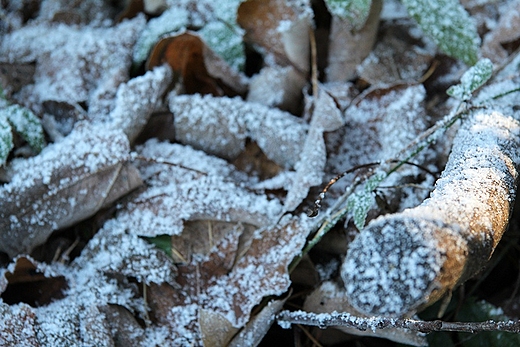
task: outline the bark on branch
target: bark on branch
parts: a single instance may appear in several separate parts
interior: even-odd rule
[[[514,200],[518,174],[516,168],[519,162],[520,126],[518,121],[496,110],[488,109],[478,109],[471,112],[463,122],[454,141],[453,148],[444,171],[429,199],[425,200],[420,206],[395,214],[381,217],[370,223],[351,244],[341,270],[349,301],[356,309],[367,315],[410,316],[419,309],[434,302],[447,292],[477,273],[487,262],[506,229]]]

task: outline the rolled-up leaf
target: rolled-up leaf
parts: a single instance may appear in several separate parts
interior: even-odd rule
[[[495,109],[476,109],[464,120],[455,140],[447,165],[430,198],[417,207],[400,213],[381,217],[370,223],[351,244],[341,271],[350,303],[359,311],[368,314],[399,316],[411,315],[418,309],[432,303],[464,281],[479,272],[489,259],[507,227],[514,200],[518,175],[517,166],[519,162],[520,126],[518,121]]]

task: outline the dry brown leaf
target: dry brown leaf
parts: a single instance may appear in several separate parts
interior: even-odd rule
[[[329,63],[326,69],[326,78],[328,82],[333,82],[337,81],[342,82],[352,79],[356,76],[356,68],[366,57],[370,52],[375,42],[379,23],[379,17],[382,6],[382,0],[373,0],[368,18],[364,26],[358,31],[352,31],[352,25],[345,19],[333,16],[331,26],[329,52]]]
[[[30,251],[35,247],[43,243],[53,231],[73,224],[92,215],[141,184],[140,176],[136,169],[125,161],[129,159],[129,145],[126,136],[121,132],[83,124],[61,141],[48,147],[38,156],[16,163],[13,167],[14,175],[9,183],[0,187],[0,230],[0,249],[13,257],[17,254]]]
[[[246,89],[243,79],[237,72],[229,67],[221,58],[211,51],[197,33],[193,32],[186,32],[181,34],[161,39],[153,48],[146,65],[148,70],[166,63],[171,67],[173,71],[181,77],[185,91],[189,94],[210,94],[216,96],[244,94]]]
[[[413,37],[410,31],[415,28],[416,24],[412,22],[404,22],[402,21],[397,24],[393,24],[388,28],[386,28],[384,36],[378,41],[374,48],[363,62],[357,66],[357,70],[359,77],[370,84],[379,86],[384,85],[390,85],[402,83],[417,83],[429,67],[436,52],[436,47],[431,44],[422,42],[418,39]]]
[[[25,304],[10,306],[2,302],[0,305],[0,315],[2,319],[0,323],[0,345],[4,346],[23,347],[37,347],[44,346],[38,341],[37,334],[36,314],[33,309],[29,306]]]
[[[219,313],[205,309],[199,309],[199,323],[201,335],[204,347],[218,347],[227,346],[230,341],[239,329],[232,326],[232,324],[224,317]]]
[[[511,1],[503,11],[497,25],[489,32],[484,37],[482,51],[483,56],[489,58],[495,63],[500,63],[508,56],[508,52],[502,45],[510,42],[517,41],[520,37],[520,3],[517,1]]]
[[[293,211],[303,200],[308,194],[310,188],[321,184],[323,179],[323,173],[327,157],[323,133],[336,130],[344,125],[344,119],[333,98],[323,90],[319,90],[319,93],[313,105],[313,113],[309,131],[300,155],[300,159],[295,166],[296,170],[296,175],[293,179],[292,183],[289,187],[286,199],[284,203],[284,211]]]
[[[63,25],[53,26],[45,24],[36,24],[28,25],[3,37],[0,46],[0,62],[25,63],[36,62],[36,69],[33,84],[27,85],[14,95],[19,102],[37,112],[41,111],[41,102],[48,100],[63,101],[71,104],[86,102],[90,109],[103,110],[109,109],[119,84],[127,80],[132,58],[132,48],[145,23],[144,18],[140,16],[130,20],[125,21],[111,28],[71,27]]]
[[[298,159],[308,127],[301,119],[276,109],[272,109],[258,104],[248,103],[238,98],[218,98],[207,96],[194,95],[190,96],[184,95],[177,96],[172,93],[169,100],[169,107],[174,116],[176,135],[178,141],[209,153],[229,159],[235,159],[244,149],[246,138],[254,140],[269,159],[284,167],[292,168]]]
[[[16,304],[22,302],[28,304],[33,307],[48,305],[51,301],[63,298],[63,291],[68,287],[64,276],[49,277],[38,271],[37,266],[29,259],[25,257],[18,257],[13,270],[9,270],[4,273],[6,284],[2,289],[0,294],[3,302],[9,305]]]
[[[311,27],[312,13],[309,2],[300,3],[278,0],[249,0],[244,2],[239,6],[237,16],[237,23],[246,30],[245,41],[259,46],[263,48],[267,54],[272,54],[276,65],[284,66],[293,65],[299,72],[307,72],[309,69],[309,31]]]
[[[227,346],[230,347],[238,347],[245,346],[256,347],[262,340],[274,321],[276,314],[280,312],[288,297],[281,300],[274,300],[269,302],[258,314],[251,318],[244,328],[239,332]]]

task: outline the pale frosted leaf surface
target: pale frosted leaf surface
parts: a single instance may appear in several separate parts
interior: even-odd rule
[[[89,112],[89,118],[93,121],[104,121],[106,125],[116,129],[122,130],[127,136],[132,143],[146,124],[150,116],[155,109],[161,97],[172,80],[172,73],[169,67],[165,66],[159,66],[141,76],[140,76],[120,85],[117,91],[114,103],[114,108],[108,115],[104,115],[99,112],[97,113]]]
[[[23,347],[39,347],[41,345],[36,336],[36,316],[33,309],[28,305],[23,303],[16,305],[8,305],[2,302],[0,305],[0,315],[2,319],[0,322],[0,345],[4,346]]]
[[[3,109],[0,108],[0,118],[5,117],[13,127],[15,131],[21,135],[25,141],[27,141],[32,148],[37,152],[42,151],[45,141],[42,126],[40,120],[28,109],[15,104]]]
[[[343,19],[348,19],[351,23],[354,29],[357,30],[361,29],[367,20],[372,2],[371,0],[325,0],[325,3],[329,11],[333,16],[337,16]]]
[[[169,164],[157,164],[145,163],[141,165],[141,172],[148,186],[146,190],[131,201],[120,214],[118,218],[120,223],[137,234],[144,236],[155,236],[163,234],[178,235],[182,233],[184,221],[196,219],[203,219],[223,221],[240,221],[258,226],[267,224],[274,219],[281,211],[281,204],[276,200],[269,200],[265,195],[252,193],[230,179],[240,176],[224,161],[188,147],[177,144],[160,143],[151,139],[139,152],[143,156],[180,164],[182,167]]]
[[[141,181],[130,174],[126,177],[119,177],[129,173],[123,169],[125,161],[129,158],[129,147],[127,138],[122,132],[98,127],[92,128],[84,124],[61,141],[47,147],[38,156],[17,162],[13,167],[15,173],[10,182],[0,187],[0,220],[2,232],[0,236],[2,240],[1,249],[12,256],[20,252],[27,252],[45,241],[52,231],[72,224],[93,214],[109,201],[114,201],[117,197],[110,192],[115,189],[120,197]],[[122,186],[116,182],[122,178]]]
[[[457,99],[465,101],[469,100],[471,97],[473,92],[486,83],[491,77],[493,70],[493,64],[490,59],[485,58],[485,59],[480,60],[473,66],[466,71],[461,77],[460,84],[451,87],[447,90],[447,94]]]
[[[424,108],[424,101],[427,93],[422,85],[400,85],[392,87],[371,90],[359,101],[345,111],[346,126],[328,136],[327,151],[329,158],[326,171],[335,174],[358,165],[394,158],[406,145],[412,141],[423,131],[427,129],[428,121]],[[346,180],[336,183],[334,189],[344,190]],[[416,169],[407,167],[401,174],[405,175],[416,172]],[[420,161],[421,155],[413,160]]]
[[[369,211],[375,203],[375,196],[374,191],[377,187],[383,180],[387,175],[383,173],[378,173],[371,177],[370,177],[359,192],[356,192],[349,196],[347,200],[347,207],[352,214],[354,223],[358,230],[362,230],[364,228],[366,219]]]
[[[190,95],[177,96],[170,93],[169,106],[174,116],[177,140],[181,142],[215,155],[230,159],[235,158],[244,148],[246,138],[250,138],[255,141],[268,157],[278,164],[288,168],[293,167],[298,159],[300,150],[303,144],[308,126],[300,119],[285,112],[257,104],[247,103],[237,98],[218,98],[210,96]]]
[[[134,63],[139,65],[147,59],[148,55],[154,44],[156,44],[163,35],[171,33],[177,32],[188,26],[189,22],[189,11],[179,6],[175,6],[166,10],[158,17],[150,19],[143,31],[140,33],[133,50],[133,59]]]
[[[7,160],[10,151],[14,148],[12,128],[8,121],[6,117],[0,117],[0,166],[3,166]]]
[[[298,162],[295,167],[296,174],[288,191],[284,206],[284,211],[292,211],[305,199],[311,187],[321,184],[323,179],[323,173],[327,156],[324,138],[324,132],[336,130],[344,125],[343,117],[336,105],[333,98],[324,90],[320,90],[314,105],[314,110],[309,131],[307,136]]]
[[[34,84],[25,86],[16,96],[25,105],[33,105],[48,100],[66,101],[70,103],[77,102],[84,102],[98,104],[95,108],[100,109],[107,106],[98,105],[113,98],[115,93],[115,87],[128,78],[128,73],[131,63],[132,49],[138,34],[144,26],[144,18],[139,16],[131,20],[127,20],[111,28],[96,28],[86,27],[78,28],[62,25],[49,25],[43,24],[24,27],[4,36],[0,48],[0,60],[8,62],[36,62],[36,71],[34,77]]]
[[[220,314],[210,310],[204,309],[199,309],[199,325],[204,347],[210,347],[227,346],[232,337],[237,333],[238,329],[233,327],[227,319]]]
[[[415,19],[426,34],[432,38],[443,52],[455,58],[460,59],[469,65],[473,65],[477,62],[480,43],[480,40],[475,23],[458,0],[441,0],[437,1],[421,0],[404,0],[402,1],[411,17]]]
[[[230,273],[214,279],[214,284],[209,286],[203,295],[205,306],[223,314],[235,327],[240,327],[248,322],[251,310],[254,306],[261,302],[262,298],[271,295],[281,295],[286,292],[291,283],[287,269],[293,258],[301,251],[311,227],[311,222],[305,215],[297,217],[286,216],[275,226],[258,229],[254,236],[252,244],[245,255],[237,261]]]
[[[287,299],[270,301],[261,311],[248,322],[244,329],[239,332],[228,345],[228,347],[255,346],[258,346],[267,332],[269,330],[275,319],[276,314],[281,311]]]
[[[520,38],[520,3],[517,1],[511,1],[501,8],[501,13],[500,18],[496,26],[494,26],[490,32],[486,33],[483,40],[482,51],[483,56],[492,60],[493,62],[498,63],[502,62],[507,57],[508,53],[506,49],[501,45],[504,43],[508,43],[513,42],[519,38]]]

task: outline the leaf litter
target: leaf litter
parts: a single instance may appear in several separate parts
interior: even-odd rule
[[[0,324],[0,342],[15,345],[223,345],[258,345],[286,301],[293,279],[288,275],[293,259],[300,257],[309,235],[316,230],[316,221],[296,212],[312,200],[315,189],[328,176],[358,165],[389,160],[432,124],[430,103],[434,89],[420,77],[435,57],[431,43],[420,42],[421,35],[409,20],[397,23],[403,16],[385,5],[382,31],[406,29],[408,38],[400,42],[378,38],[380,2],[361,1],[363,17],[354,36],[329,36],[331,41],[346,47],[364,43],[348,76],[336,76],[326,69],[328,83],[319,87],[319,95],[308,96],[306,75],[309,70],[309,28],[313,27],[313,9],[307,1],[270,1],[268,7],[256,1],[233,1],[217,7],[211,1],[180,1],[165,1],[149,21],[142,15],[115,23],[113,11],[97,1],[88,1],[91,11],[60,7],[61,1],[46,1],[28,22],[10,19],[7,28],[1,27],[0,62],[7,64],[36,64],[34,80],[27,79],[20,88],[7,87],[9,102],[22,104],[41,118],[52,143],[35,156],[24,160],[15,150],[0,173],[2,201],[1,250],[15,259],[1,271],[0,288],[5,294],[8,272],[16,269],[16,255],[30,253],[37,245],[44,244],[56,228],[66,234],[82,220],[106,207],[116,210],[69,265],[58,262],[46,263],[31,259],[31,269],[47,279],[64,278],[63,297],[42,305],[0,302],[1,316],[9,318]],[[417,167],[405,166],[389,178],[362,185],[349,199],[356,228],[379,213],[399,211],[419,204],[428,193],[434,179]],[[146,74],[142,70],[152,48],[166,38],[167,42],[187,34],[201,42],[203,69],[185,64],[176,70],[163,53]],[[141,142],[137,136],[157,111],[171,115],[174,131],[172,144],[151,138]],[[238,169],[231,163],[255,146],[268,165],[257,165],[260,171],[275,164],[275,176]],[[516,37],[506,30],[515,17],[503,9],[501,20],[486,42],[498,36],[502,47],[489,47],[507,56]],[[463,52],[451,52],[442,38],[450,32],[434,33],[437,28],[423,16],[417,21],[442,49],[472,64],[474,56],[473,45]],[[345,289],[338,286],[333,270],[327,271],[329,279],[310,296],[321,302],[330,295],[345,299]],[[480,102],[518,87],[515,77],[482,87]],[[240,70],[252,63],[241,55],[244,43],[256,50],[263,62],[248,80]],[[414,159],[436,172],[446,150],[432,149]],[[407,343],[422,344],[421,336],[399,331],[375,335]],[[201,89],[190,78],[205,69],[213,92]],[[475,85],[463,81],[458,94],[464,99],[484,82],[485,76]],[[452,0],[451,5],[471,30],[473,23]],[[349,180],[331,188],[331,197],[341,196]],[[472,30],[454,33],[462,39],[475,44]],[[349,50],[329,51],[329,67],[336,57]],[[48,118],[53,116],[59,129],[51,135]],[[306,101],[309,124],[299,117]],[[413,6],[427,6],[419,2],[405,2],[414,17]],[[324,313],[322,305],[306,305],[307,309]],[[279,16],[266,22],[258,21],[273,12]],[[177,57],[195,52],[176,48]],[[503,99],[516,106],[513,93]],[[160,248],[153,241],[156,237],[166,241]],[[380,204],[385,199],[391,203],[384,212]],[[345,219],[346,230],[352,230],[350,218]],[[401,50],[413,55],[395,58]],[[334,293],[321,290],[328,282]],[[383,56],[387,46],[393,57]],[[515,69],[501,72],[515,76]],[[314,254],[309,262],[321,262]],[[401,67],[413,60],[414,67]],[[340,264],[336,256],[329,264]]]

